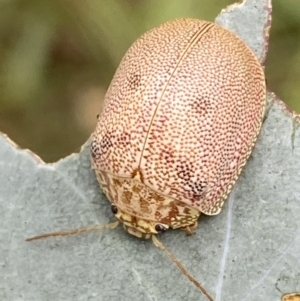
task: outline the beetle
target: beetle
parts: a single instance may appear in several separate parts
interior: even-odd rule
[[[200,214],[215,215],[219,213],[252,150],[260,130],[265,110],[266,88],[263,68],[249,47],[233,33],[213,23],[194,19],[178,19],[158,26],[146,33],[133,44],[125,55],[115,74],[105,97],[104,108],[98,120],[97,127],[93,135],[91,144],[92,166],[102,189],[112,204],[112,211],[129,233],[141,238],[149,238],[170,228],[181,228],[191,233],[191,229],[195,228]]]

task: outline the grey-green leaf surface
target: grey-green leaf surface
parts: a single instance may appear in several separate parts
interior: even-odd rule
[[[45,164],[39,158],[28,151],[20,149],[4,135],[0,135],[0,243],[0,300],[6,301],[17,300],[35,301],[86,300],[92,301],[147,300],[151,301],[170,300],[208,300],[152,242],[140,240],[128,234],[120,227],[113,230],[106,230],[65,237],[49,238],[25,243],[26,237],[58,230],[65,230],[97,224],[105,224],[114,220],[109,203],[101,192],[90,165],[89,144],[84,145],[80,153],[71,155],[54,164]],[[268,110],[258,142],[251,157],[221,213],[215,217],[201,216],[196,234],[188,238],[183,231],[170,231],[160,236],[163,242],[217,301],[273,301],[280,300],[282,293],[300,291],[300,187],[300,142],[299,117],[293,116],[273,94],[268,94]],[[270,18],[270,0],[249,0],[222,12],[232,27],[245,41],[249,41],[261,60],[267,48],[267,40],[264,36],[264,43],[251,43],[256,37],[249,22],[250,30],[244,30],[243,20],[250,20],[241,16],[239,12],[256,11],[252,18],[253,25],[264,19],[256,35],[266,34]]]

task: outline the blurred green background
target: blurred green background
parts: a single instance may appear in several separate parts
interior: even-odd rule
[[[235,2],[234,0],[84,0],[0,0],[0,131],[4,132],[22,148],[29,148],[40,156],[47,162],[53,162],[73,152],[77,152],[95,128],[97,115],[101,109],[101,105],[105,92],[122,56],[134,40],[146,30],[167,20],[177,17],[193,17],[213,21],[222,8]],[[266,72],[269,89],[273,91],[293,109],[300,112],[299,78],[300,70],[300,0],[273,0],[273,20]]]

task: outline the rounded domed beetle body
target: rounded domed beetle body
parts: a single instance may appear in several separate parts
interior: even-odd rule
[[[105,97],[104,108],[100,116],[91,143],[92,164],[101,187],[113,206],[113,212],[131,234],[146,238],[170,228],[186,228],[195,225],[200,214],[214,215],[219,213],[241,170],[249,156],[259,133],[264,115],[266,92],[264,72],[258,60],[246,44],[233,33],[213,23],[192,19],[178,19],[164,24],[146,33],[133,44],[125,55],[118,68]]]

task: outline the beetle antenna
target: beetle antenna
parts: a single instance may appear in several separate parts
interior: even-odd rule
[[[32,237],[26,239],[26,241],[38,240],[39,239],[55,236],[65,236],[77,234],[85,232],[93,231],[98,230],[109,229],[113,229],[117,227],[119,223],[118,219],[117,221],[115,221],[115,222],[103,225],[96,225],[88,227],[75,229],[67,231],[61,231],[44,234]]]
[[[213,299],[204,288],[186,269],[179,261],[163,244],[156,236],[157,235],[152,235],[152,240],[155,246],[163,250],[167,255],[177,266],[187,278],[197,286],[203,294],[207,297],[209,301],[214,301]]]

